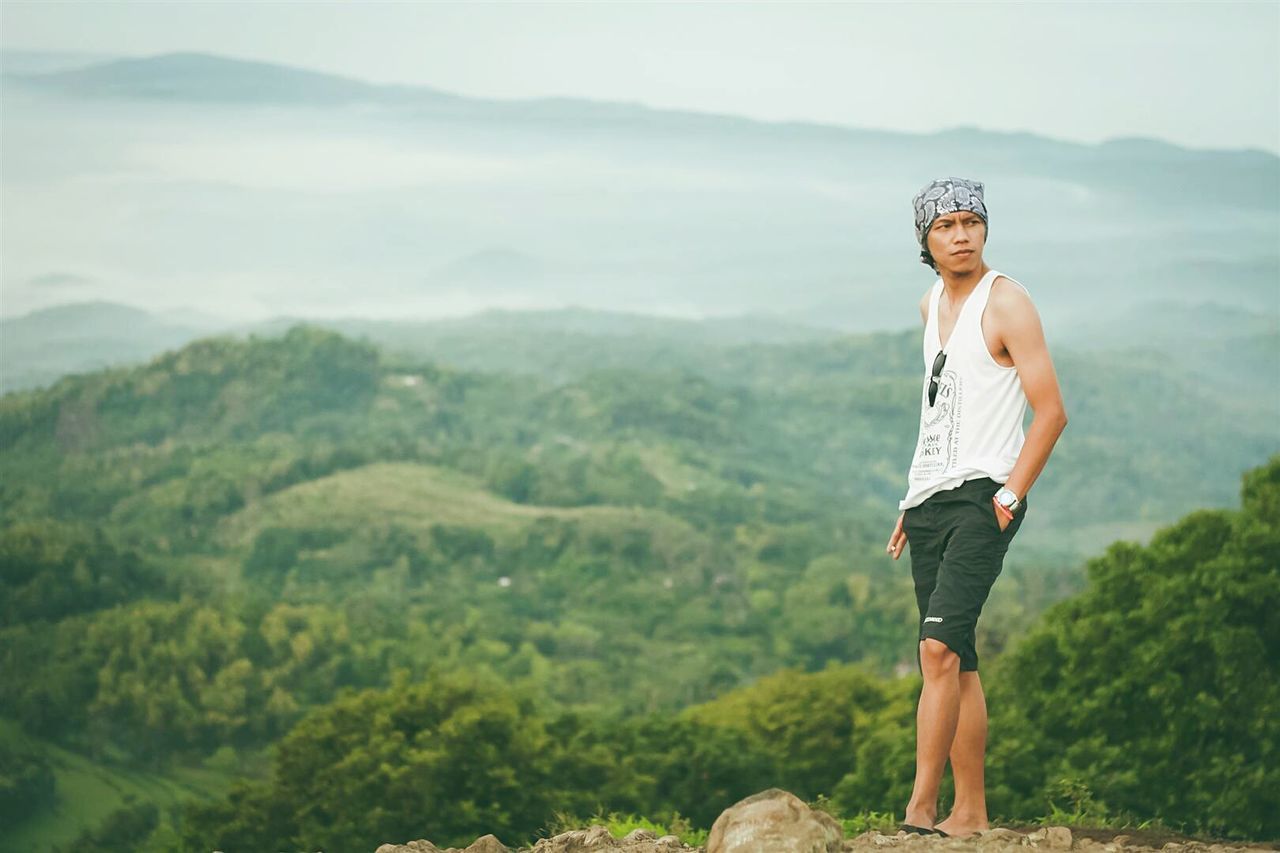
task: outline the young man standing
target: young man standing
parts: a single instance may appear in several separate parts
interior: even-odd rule
[[[916,659],[924,681],[917,712],[917,755],[915,784],[901,828],[910,832],[965,837],[989,828],[984,779],[987,715],[975,646],[975,624],[1028,507],[1026,494],[1039,475],[1068,420],[1037,311],[1023,285],[987,266],[983,254],[989,229],[982,182],[947,177],[929,183],[913,198],[916,231],[923,261],[940,275],[919,302],[924,331],[920,431],[899,518],[886,548],[896,561],[910,538],[912,572],[920,617]],[[949,817],[936,823],[939,784],[949,757],[955,784],[955,801]],[[1028,403],[1035,414],[1025,435],[1023,420]]]

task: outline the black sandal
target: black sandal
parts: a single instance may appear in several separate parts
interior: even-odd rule
[[[930,828],[926,828],[904,823],[899,825],[899,830],[901,830],[922,835],[935,834],[945,837],[949,837],[948,834],[941,830]]]

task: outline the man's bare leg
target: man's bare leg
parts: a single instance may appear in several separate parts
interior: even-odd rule
[[[921,639],[920,654],[924,683],[917,711],[917,763],[914,789],[905,813],[905,823],[928,828],[933,827],[937,814],[937,801],[941,777],[957,730],[960,706],[959,656],[941,641],[931,638]]]
[[[960,709],[956,732],[949,754],[955,786],[955,801],[949,817],[933,826],[949,834],[962,837],[989,828],[985,797],[984,765],[987,730],[987,711],[981,682],[977,671],[959,672]]]

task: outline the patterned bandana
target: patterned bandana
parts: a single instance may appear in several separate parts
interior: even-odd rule
[[[935,179],[919,191],[913,200],[917,240],[927,257],[927,235],[934,222],[938,217],[959,211],[971,211],[979,215],[989,227],[987,210],[983,200],[983,183],[956,177]]]

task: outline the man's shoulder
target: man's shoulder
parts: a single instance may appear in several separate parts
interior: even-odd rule
[[[1016,328],[1026,328],[1038,322],[1039,312],[1026,287],[1016,279],[1000,274],[993,280],[988,305],[994,329],[998,335],[1002,335]]]
[[[989,301],[997,306],[997,310],[1001,307],[1026,307],[1033,304],[1029,291],[1021,282],[1003,274],[998,274],[992,282]]]
[[[1004,274],[998,274],[993,281],[992,286],[992,295],[999,293],[1020,293],[1029,296],[1029,291],[1022,283],[1011,277]]]

